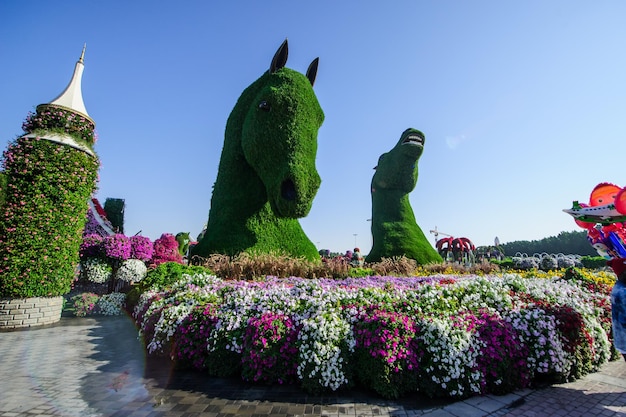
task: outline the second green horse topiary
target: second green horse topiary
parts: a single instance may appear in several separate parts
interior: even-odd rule
[[[381,155],[371,184],[372,206],[372,224],[373,246],[366,259],[367,262],[377,262],[384,258],[390,258],[404,256],[416,260],[418,264],[442,262],[442,258],[429,243],[421,229],[417,224],[407,195],[415,188],[418,177],[418,161],[423,151],[425,140],[423,133],[415,129],[409,128],[403,132],[397,144],[388,152]]]
[[[319,254],[300,226],[298,219],[307,215],[321,182],[315,166],[317,147],[317,133],[325,117],[313,90],[318,62],[317,57],[310,65],[305,75],[285,67],[288,53],[288,45],[286,39],[276,53],[268,71],[243,91],[227,121],[224,143],[216,181],[214,186],[206,232],[192,251],[191,256],[205,257],[214,253],[234,255],[244,252],[254,254],[273,253],[319,260]]]

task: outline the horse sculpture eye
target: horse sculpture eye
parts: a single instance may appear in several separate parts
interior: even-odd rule
[[[258,108],[262,110],[268,112],[271,110],[271,106],[270,105],[267,101],[260,101]]]

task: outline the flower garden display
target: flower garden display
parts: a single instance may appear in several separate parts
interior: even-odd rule
[[[390,258],[402,256],[416,260],[420,264],[424,264],[443,261],[441,257],[428,241],[423,232],[416,222],[414,213],[411,207],[408,195],[415,187],[418,179],[418,161],[423,151],[425,140],[423,133],[415,129],[409,128],[404,131],[395,147],[380,156],[371,185],[372,207],[372,226],[373,246],[366,258],[366,262],[377,262],[384,258]]]
[[[343,279],[267,278],[263,281],[222,280],[207,274],[184,275],[179,281],[164,287],[155,287],[141,295],[133,313],[149,354],[167,354],[181,366],[189,366],[217,376],[240,375],[244,380],[268,383],[296,383],[308,392],[319,393],[349,388],[357,384],[386,398],[395,398],[417,392],[434,397],[462,398],[484,394],[503,394],[539,383],[551,383],[577,379],[617,356],[611,344],[610,285],[587,281],[582,275],[560,276],[555,273],[541,278],[524,278],[517,274],[479,276],[473,275],[446,275],[404,278],[385,276]]]
[[[88,315],[93,314],[96,307],[96,304],[100,296],[94,293],[83,293],[75,296],[71,298],[71,302],[73,306],[74,310],[74,315],[78,317],[84,317]]]
[[[95,257],[91,258],[87,258],[81,261],[81,274],[84,279],[88,281],[100,284],[108,282],[113,277],[112,268],[108,262],[102,258]]]
[[[38,105],[35,113],[28,116],[22,127],[26,134],[13,141],[3,153],[2,163],[6,180],[5,199],[0,215],[0,298],[60,297],[68,292],[75,277],[75,270],[90,197],[95,192],[99,162],[93,150],[95,139],[95,125],[84,108],[80,91],[80,80],[83,68],[83,54],[76,65],[73,77],[65,91],[51,103]],[[26,326],[39,324],[26,320],[20,324]]]
[[[97,313],[101,315],[114,316],[122,314],[125,303],[126,298],[126,294],[117,292],[112,293],[104,294],[97,300],[96,307]]]
[[[212,197],[206,232],[204,236],[192,250],[191,256],[206,257],[213,253],[235,255],[243,252],[256,253],[283,253],[293,257],[302,257],[312,260],[319,259],[317,249],[305,234],[297,219],[307,215],[321,182],[315,166],[317,147],[317,133],[325,117],[312,88],[317,70],[318,58],[312,62],[305,75],[285,67],[288,53],[288,45],[286,39],[276,53],[268,71],[243,91],[227,121],[224,144]]]
[[[140,282],[147,275],[147,267],[146,262],[152,261],[155,246],[149,238],[137,235],[129,237],[119,233],[114,235],[102,236],[96,233],[83,235],[83,241],[80,246],[80,259],[81,279],[95,283],[109,283],[108,288],[109,292],[117,291],[134,283]]]

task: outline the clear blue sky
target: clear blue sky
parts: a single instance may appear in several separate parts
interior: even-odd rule
[[[371,249],[371,205],[370,184],[378,157],[392,148],[405,128],[414,127],[426,133],[425,150],[419,162],[419,179],[410,199],[418,224],[433,244],[431,229],[472,240],[476,245],[491,245],[497,235],[502,243],[518,240],[534,240],[578,229],[571,217],[561,211],[575,200],[586,202],[593,187],[604,180],[625,187],[626,113],[626,1],[321,1],[311,2],[287,1],[64,1],[0,0],[0,146],[3,150],[21,131],[22,121],[35,106],[53,100],[66,86],[85,42],[87,46],[82,86],[84,102],[100,137],[95,149],[102,160],[98,198],[124,198],[126,234],[139,232],[155,240],[161,233],[187,231],[196,237],[208,217],[212,188],[217,172],[226,120],[241,92],[265,71],[282,40],[289,38],[289,68],[303,72],[314,57],[321,58],[315,88],[326,118],[318,136],[317,168],[323,180],[309,216],[300,221],[307,235],[319,247],[341,252],[359,246],[365,254]]]

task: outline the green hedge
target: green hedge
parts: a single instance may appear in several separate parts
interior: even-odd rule
[[[585,256],[581,257],[581,262],[584,268],[595,269],[602,268],[607,266],[607,259],[604,258],[600,256]]]
[[[130,306],[135,306],[141,294],[151,288],[166,288],[182,278],[184,274],[193,275],[199,273],[213,274],[213,272],[206,268],[201,266],[186,265],[175,262],[166,262],[159,265],[155,268],[149,270],[145,278],[135,285],[127,295],[127,304]]]

